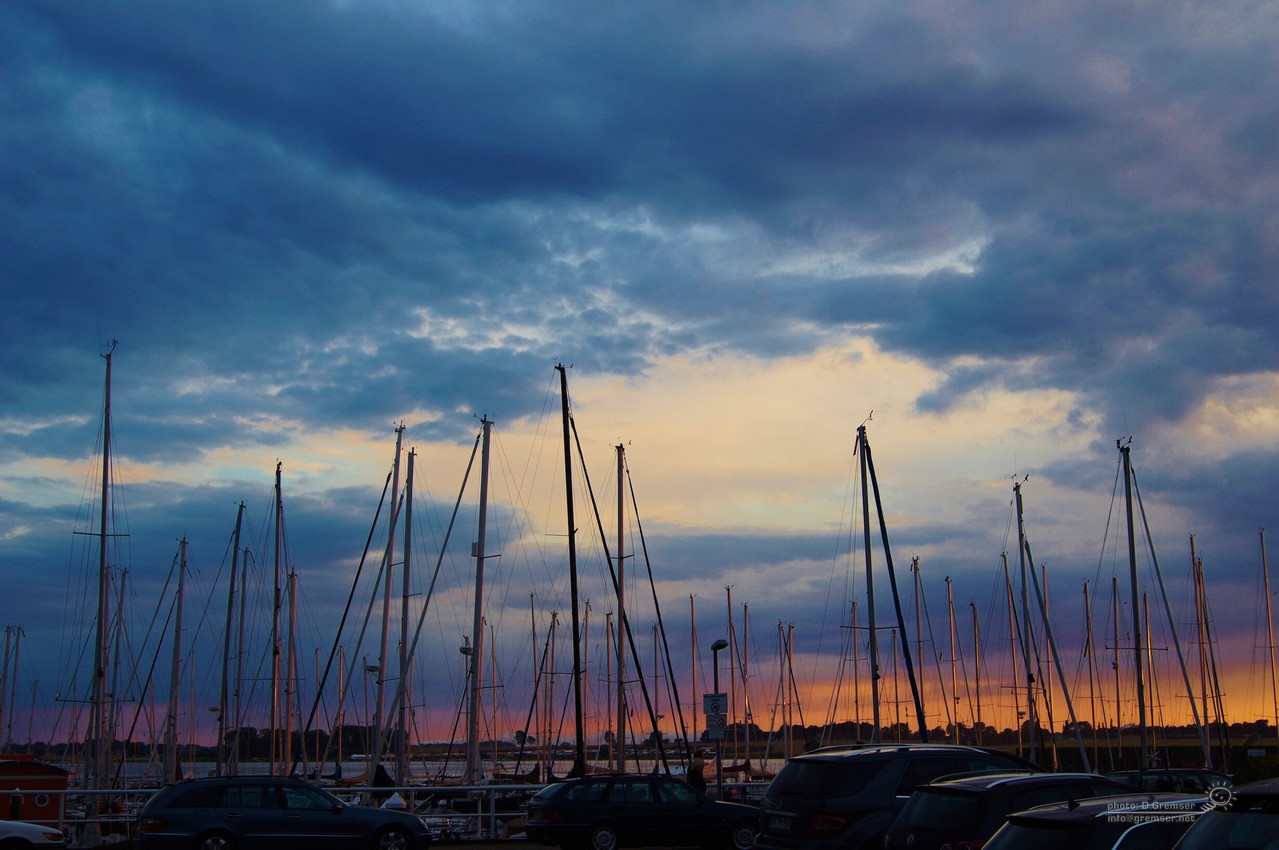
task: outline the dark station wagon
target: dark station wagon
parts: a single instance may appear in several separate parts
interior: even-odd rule
[[[157,792],[140,810],[134,834],[135,845],[146,850],[421,850],[430,844],[431,835],[420,819],[404,812],[348,805],[310,783],[285,777],[243,776],[196,779],[169,785]]]

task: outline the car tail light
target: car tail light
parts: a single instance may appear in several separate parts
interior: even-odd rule
[[[823,839],[836,837],[841,833],[847,822],[844,818],[828,814],[816,814],[809,828],[809,837],[816,839]]]
[[[138,831],[143,832],[154,832],[162,830],[166,824],[161,819],[151,816],[142,819],[138,825]]]

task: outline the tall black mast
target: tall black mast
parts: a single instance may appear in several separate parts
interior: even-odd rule
[[[573,639],[573,666],[572,677],[574,689],[575,739],[574,761],[570,776],[585,775],[585,750],[583,720],[582,674],[581,651],[581,631],[578,598],[578,578],[576,561],[574,504],[573,500],[569,401],[567,387],[566,368],[559,363],[555,368],[560,372],[565,475],[569,569],[570,577],[571,615]]]

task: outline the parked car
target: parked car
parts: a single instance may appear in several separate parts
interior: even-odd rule
[[[19,821],[0,820],[0,848],[7,850],[20,850],[20,848],[61,848],[67,846],[66,838],[63,833],[53,827]]]
[[[610,850],[623,846],[699,846],[716,850],[747,850],[754,844],[758,810],[751,806],[710,799],[678,777],[673,776],[616,774],[587,776],[547,785],[525,804],[527,837],[536,843],[571,849]]]
[[[1189,829],[1176,847],[1181,850],[1279,850],[1279,777],[1234,787],[1227,794],[1218,789],[1208,792],[1212,808]]]
[[[1044,804],[1132,793],[1128,785],[1091,774],[1077,773],[1058,774],[1037,772],[991,774],[940,779],[917,788],[885,834],[883,847],[887,850],[938,850],[943,846],[979,848],[1002,826],[1008,814]]]
[[[981,850],[1170,850],[1191,825],[1209,806],[1206,796],[1163,792],[1122,795],[1051,804],[1009,815],[1006,822]],[[1223,845],[1213,850],[1227,850]]]
[[[169,785],[157,792],[140,810],[134,833],[134,844],[146,850],[374,850],[420,850],[430,844],[431,836],[420,818],[401,811],[349,805],[309,783],[285,777],[243,776],[194,779]]]
[[[1107,778],[1126,783],[1139,791],[1166,791],[1186,793],[1206,793],[1210,788],[1219,786],[1230,787],[1232,783],[1228,775],[1214,770],[1198,768],[1152,768],[1148,769],[1119,771],[1105,774]]]
[[[755,846],[761,850],[863,850],[879,850],[883,835],[916,787],[950,774],[974,771],[1020,770],[1034,772],[1040,770],[1028,761],[997,750],[950,744],[899,744],[821,748],[790,759],[768,786],[760,806],[760,829]]]

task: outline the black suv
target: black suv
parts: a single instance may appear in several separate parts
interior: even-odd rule
[[[1092,774],[1076,773],[1061,774],[1035,772],[990,774],[944,778],[917,788],[886,833],[883,844],[884,850],[939,850],[942,846],[980,848],[1003,824],[1008,814],[1044,804],[1132,793],[1132,788],[1126,784]]]
[[[134,837],[134,845],[149,850],[421,850],[429,845],[432,838],[420,819],[405,812],[347,805],[326,792],[306,782],[285,777],[243,776],[188,780],[163,787],[140,810]]]
[[[1194,821],[1210,807],[1207,796],[1164,792],[1153,792],[1049,804],[1010,814],[1004,824],[982,850],[1166,850],[1173,847]],[[1227,842],[1208,845],[1215,850],[1236,846]]]
[[[946,775],[975,771],[1040,770],[1027,760],[995,750],[950,744],[897,744],[822,748],[790,759],[770,784],[761,802],[760,829],[755,845],[758,850],[824,850],[837,847],[844,850],[879,850],[883,835],[916,787]]]
[[[1208,791],[1209,810],[1186,833],[1178,847],[1187,850],[1216,850],[1227,847],[1233,850],[1271,850],[1279,846],[1279,778],[1271,778],[1227,789],[1223,786],[1217,786]]]

